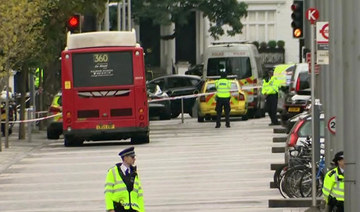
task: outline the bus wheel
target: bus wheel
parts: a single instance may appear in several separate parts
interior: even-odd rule
[[[136,144],[149,143],[149,135],[144,135],[142,136],[136,136],[131,138],[131,143]]]
[[[171,115],[171,118],[177,118],[180,114],[181,113],[177,111],[173,111]]]
[[[84,141],[82,139],[78,138],[73,138],[72,136],[72,138],[65,136],[64,139],[64,145],[65,147],[76,146],[80,146],[82,145]]]

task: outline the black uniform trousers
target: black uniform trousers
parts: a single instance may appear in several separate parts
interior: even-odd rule
[[[230,122],[229,115],[231,109],[230,106],[230,97],[228,98],[221,98],[217,97],[216,100],[216,111],[217,113],[216,126],[220,126],[221,124],[221,117],[223,109],[224,108],[226,124],[226,126],[230,126]]]
[[[266,100],[266,108],[271,120],[271,123],[274,124],[279,124],[279,122],[277,118],[277,109],[278,99],[278,95],[277,93],[275,94],[271,94],[267,95]]]

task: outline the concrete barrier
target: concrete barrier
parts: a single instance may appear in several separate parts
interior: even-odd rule
[[[270,199],[268,202],[268,207],[271,208],[284,208],[288,207],[291,208],[306,207],[310,207],[312,204],[312,199],[310,198],[295,198],[293,199]],[[321,205],[323,200],[324,199],[320,197],[318,198],[317,199],[317,205]]]
[[[273,133],[286,133],[286,128],[274,128],[273,131]]]
[[[286,142],[287,137],[273,137],[273,142],[276,143]]]
[[[285,153],[285,147],[272,147],[272,153]]]

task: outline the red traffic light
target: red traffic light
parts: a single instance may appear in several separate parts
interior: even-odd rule
[[[74,15],[76,16],[71,16],[68,21],[68,26],[72,28],[74,28],[78,27],[80,22],[79,17],[78,15]]]
[[[80,15],[74,15],[70,17],[67,21],[67,26],[68,30],[74,33],[75,32],[79,32],[80,28]]]

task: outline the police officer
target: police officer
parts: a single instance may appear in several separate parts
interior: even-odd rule
[[[226,124],[226,128],[230,128],[230,124],[229,115],[231,109],[230,106],[230,101],[231,95],[230,91],[231,87],[231,83],[227,78],[226,79],[227,75],[224,65],[219,65],[220,79],[215,81],[216,91],[217,91],[216,96],[216,109],[217,115],[216,124],[215,128],[220,128],[221,124],[221,117],[223,108],[224,108]]]
[[[134,147],[129,147],[120,152],[119,155],[122,159],[123,163],[117,163],[115,166],[108,170],[105,187],[105,198],[106,208],[107,212],[144,212],[143,190],[141,184],[139,177],[137,173],[136,166],[134,166],[135,160],[135,156]]]
[[[336,167],[329,171],[325,176],[322,192],[323,192],[324,198],[328,206],[328,211],[330,212],[334,210],[338,212],[343,212],[344,210],[344,171],[345,165],[343,151],[339,151],[341,152],[336,153],[334,157],[333,162],[335,163]]]
[[[268,73],[268,77],[263,80],[262,90],[262,94],[266,96],[266,108],[271,120],[271,122],[268,126],[275,125],[280,125],[280,123],[277,118],[276,113],[277,115],[278,92],[279,88],[278,83],[276,77],[273,76],[273,70],[269,70]]]

